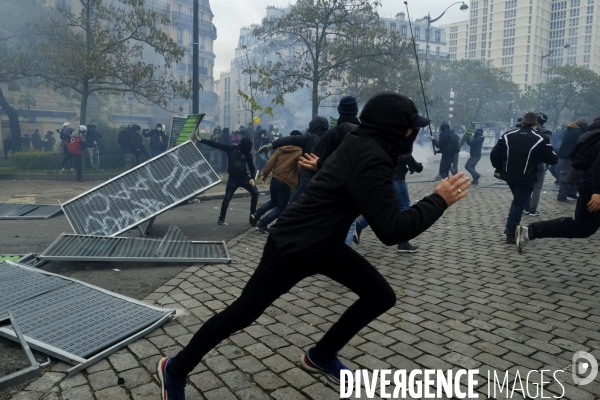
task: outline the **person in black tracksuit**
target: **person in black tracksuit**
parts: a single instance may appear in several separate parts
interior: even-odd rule
[[[227,171],[229,175],[226,187],[226,193],[222,203],[221,211],[218,221],[218,225],[225,225],[225,219],[229,203],[235,192],[240,186],[249,192],[251,196],[250,214],[254,214],[256,210],[259,194],[253,178],[256,174],[256,169],[251,155],[252,143],[251,138],[243,137],[239,145],[227,145],[196,137],[195,139],[206,145],[223,151],[227,155],[228,161],[228,167]]]
[[[483,129],[478,129],[474,132],[474,136],[470,138],[466,141],[470,148],[470,157],[467,161],[465,165],[465,169],[471,174],[473,179],[471,183],[477,185],[481,174],[478,173],[475,168],[477,164],[481,158],[481,151],[484,140],[483,133]]]
[[[414,103],[406,97],[391,93],[384,93],[373,97],[364,107],[359,128],[347,136],[307,186],[304,195],[286,209],[271,228],[260,262],[238,299],[221,312],[204,322],[185,348],[175,358],[164,358],[159,361],[157,374],[167,393],[183,393],[186,377],[210,350],[234,333],[250,325],[278,298],[287,292],[303,279],[318,274],[324,275],[347,287],[357,294],[357,300],[334,322],[329,330],[300,359],[300,366],[308,371],[325,374],[331,381],[339,384],[342,372],[350,370],[339,361],[337,354],[359,331],[395,304],[396,296],[390,284],[365,258],[343,243],[352,222],[361,214],[366,215],[379,239],[386,245],[394,245],[417,236],[433,225],[449,206],[466,195],[469,182],[458,175],[439,184],[432,195],[426,197],[406,211],[400,212],[391,183],[401,140],[413,140],[420,127],[428,126],[429,120],[419,116]]]
[[[309,124],[308,132],[299,136],[288,136],[277,140],[268,145],[264,146],[259,149],[259,154],[268,152],[279,147],[290,145],[300,147],[302,150],[302,154],[313,154],[323,134],[328,130],[329,124],[326,118],[318,116],[317,115]],[[290,204],[294,203],[304,191],[308,183],[317,172],[306,168],[302,168],[299,185],[294,194],[290,200]]]
[[[516,232],[517,250],[522,254],[524,245],[530,240],[545,238],[587,238],[597,232],[600,227],[600,117],[597,117],[592,124],[588,127],[588,131],[579,138],[576,149],[571,153],[572,169],[568,177],[577,182],[579,193],[574,217],[563,217],[547,221],[541,221],[526,226],[518,226]]]
[[[536,131],[537,118],[535,113],[529,112],[524,115],[521,128],[505,132],[492,150],[490,157],[492,165],[495,169],[495,177],[506,181],[514,197],[510,209],[505,230],[507,244],[515,244],[515,231],[520,222],[527,202],[530,198],[533,191],[540,161],[552,165],[558,163],[558,157],[553,151],[548,138],[541,135]]]
[[[457,152],[458,144],[458,139],[456,135],[450,132],[450,125],[444,122],[440,127],[440,133],[438,141],[431,135],[431,139],[442,155],[439,169],[439,173],[442,179],[448,178],[451,167],[454,160],[454,157]]]

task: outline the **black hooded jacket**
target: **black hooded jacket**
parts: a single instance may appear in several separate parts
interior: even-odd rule
[[[395,165],[399,154],[399,145],[417,115],[417,109],[407,97],[385,92],[374,97],[367,103],[361,115],[361,123],[355,131],[347,135],[340,145],[306,187],[305,193],[299,197],[298,201],[287,207],[276,223],[270,227],[270,236],[283,256],[291,256],[309,260],[315,257],[334,257],[342,247],[351,224],[361,214],[365,216],[376,235],[386,245],[393,245],[412,239],[427,229],[440,218],[447,207],[445,200],[437,194],[426,197],[407,211],[401,212],[397,205],[396,195],[391,184]],[[406,139],[414,141],[412,136]]]
[[[329,124],[326,118],[317,116],[309,124],[309,128],[308,132],[302,135],[290,136],[285,137],[276,140],[272,143],[273,149],[289,145],[300,147],[303,155],[307,153],[314,153],[321,138],[328,129],[329,128]],[[300,178],[301,182],[310,180],[315,175],[316,171],[310,170],[306,168],[302,168]]]
[[[317,167],[321,169],[325,161],[339,146],[347,134],[355,130],[360,123],[359,119],[357,117],[341,115],[338,120],[336,126],[324,133],[315,150],[314,154],[319,157],[317,163]]]
[[[481,136],[475,136],[471,138],[467,139],[467,141],[466,141],[470,148],[470,156],[473,157],[481,157],[481,152],[482,146],[484,142],[484,138],[482,134]]]
[[[558,151],[558,157],[561,159],[569,159],[571,153],[575,147],[579,138],[584,132],[577,124],[571,123],[567,128],[566,132],[559,150]]]
[[[449,130],[441,132],[439,136],[438,140],[433,140],[434,145],[439,148],[438,152],[442,154],[443,157],[453,157],[456,153],[455,148],[458,148],[458,136]]]
[[[252,142],[249,138],[243,137],[239,145],[225,144],[217,143],[211,140],[201,139],[200,142],[206,145],[226,152],[228,156],[228,173],[230,178],[237,179],[254,179],[256,175],[256,169],[251,154]],[[247,175],[249,170],[250,176]]]

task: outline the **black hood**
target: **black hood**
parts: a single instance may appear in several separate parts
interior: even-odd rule
[[[309,124],[309,127],[308,132],[320,136],[324,133],[329,129],[329,124],[326,118],[320,116],[316,116]]]
[[[240,142],[239,147],[240,151],[243,153],[248,153],[251,151],[253,143],[248,137],[243,137]]]
[[[395,159],[400,152],[399,146],[401,141],[406,140],[412,143],[418,134],[419,129],[414,127],[414,122],[418,115],[418,111],[412,100],[405,96],[390,92],[386,92],[374,96],[367,103],[363,109],[360,118],[360,124],[354,134],[361,137],[373,138]],[[413,126],[413,132],[409,137],[405,137],[407,130]]]

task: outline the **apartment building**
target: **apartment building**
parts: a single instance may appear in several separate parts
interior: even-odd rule
[[[550,78],[546,72],[547,68],[554,65],[576,64],[600,73],[600,26],[598,22],[600,4],[595,0],[472,0],[470,7],[470,16],[469,20],[443,26],[451,36],[450,54],[452,59],[479,59],[490,62],[494,66],[504,69],[521,88],[545,82]],[[467,51],[463,53],[462,46],[454,49],[452,40],[458,40],[457,45],[464,39],[463,32],[468,32],[466,43]],[[452,36],[457,33],[457,37]]]
[[[42,133],[60,127],[66,120],[77,125],[79,121],[79,103],[51,90],[23,85],[19,92],[9,92],[6,84],[1,85],[10,105],[19,110],[23,121],[21,125],[23,133],[30,133],[37,129]],[[207,114],[201,126],[204,129],[211,129],[214,124],[214,110],[218,100],[217,94],[212,91],[213,83],[213,69],[215,57],[213,50],[213,43],[217,36],[217,30],[212,21],[214,16],[211,10],[209,0],[200,0],[200,34],[199,38],[200,58],[200,82],[203,88],[200,92],[200,112]],[[185,49],[185,55],[181,62],[173,66],[173,72],[179,77],[191,79],[192,73],[192,54],[193,0],[146,0],[144,6],[170,18],[171,24],[164,27],[172,38]],[[135,123],[145,128],[153,127],[157,121],[167,123],[173,113],[158,108],[137,103],[133,96],[113,97],[110,105],[104,104],[96,94],[91,94],[88,100],[88,122],[100,115],[101,107],[109,111],[109,124],[116,126]],[[81,3],[77,0],[56,0],[48,6],[76,13],[81,11]],[[182,108],[181,115],[191,114],[191,100],[181,99],[171,104],[174,109]],[[0,108],[0,128],[3,135],[9,135],[8,118]],[[160,62],[160,58],[148,51],[147,62]]]

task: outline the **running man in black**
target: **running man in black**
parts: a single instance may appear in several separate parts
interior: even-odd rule
[[[210,140],[202,139],[196,136],[195,140],[199,141],[203,144],[224,151],[227,155],[227,171],[229,175],[226,187],[226,193],[222,203],[221,212],[218,221],[218,225],[225,225],[225,219],[228,206],[236,190],[241,187],[248,191],[252,196],[251,201],[250,214],[254,214],[256,210],[259,194],[253,178],[256,174],[256,169],[251,154],[252,142],[248,137],[243,137],[239,145],[231,145],[218,143]]]
[[[330,381],[340,383],[341,370],[349,370],[337,359],[337,354],[349,340],[368,324],[395,304],[396,295],[384,277],[364,258],[344,243],[350,225],[361,213],[367,218],[378,237],[386,245],[397,244],[414,238],[435,223],[449,206],[467,195],[470,182],[459,174],[440,183],[432,194],[402,213],[396,205],[397,201],[391,183],[401,141],[414,139],[420,128],[429,125],[429,120],[420,116],[414,104],[409,98],[393,93],[383,93],[373,97],[364,107],[358,129],[348,135],[306,187],[304,195],[286,209],[271,228],[260,263],[238,299],[223,311],[206,321],[183,350],[175,358],[164,358],[159,361],[157,374],[162,384],[163,400],[184,400],[186,377],[209,351],[226,338],[251,324],[278,298],[303,279],[316,274],[322,274],[346,286],[358,295],[359,299],[347,309],[318,342],[301,357],[300,365],[307,370],[324,374]]]

